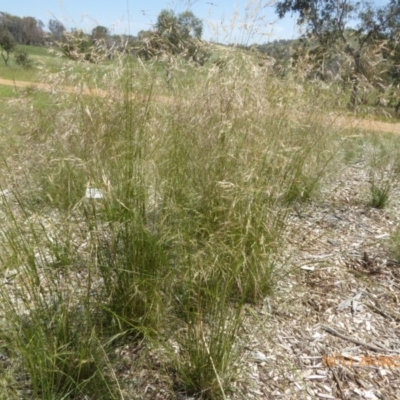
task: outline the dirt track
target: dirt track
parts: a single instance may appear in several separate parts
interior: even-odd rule
[[[400,135],[400,123],[390,123],[364,119],[359,119],[352,117],[347,117],[343,116],[334,120],[337,123],[343,126],[349,127],[357,127],[364,130],[378,131],[381,132],[392,133]],[[43,83],[22,81],[8,80],[0,78],[0,85],[5,85],[23,88],[24,87],[35,87],[44,90],[50,90],[52,89],[51,85]],[[61,89],[67,93],[94,95],[102,97],[106,97],[110,94],[100,89],[79,89],[67,86],[63,86]],[[169,102],[172,100],[162,96],[156,99],[165,102]]]
[[[0,85],[12,86],[20,88],[29,87],[41,89],[50,91],[52,90],[52,86],[48,84],[36,82],[20,81],[12,80],[8,80],[0,78]],[[61,86],[62,90],[67,93],[74,93],[78,94],[80,93],[85,94],[89,94],[105,97],[107,96],[107,92],[99,89],[84,89],[82,90],[77,88],[66,86]]]
[[[357,127],[363,130],[376,131],[395,134],[400,135],[400,123],[390,123],[373,120],[365,119],[359,119],[352,117],[343,116],[336,119],[335,122],[343,126],[352,127]]]

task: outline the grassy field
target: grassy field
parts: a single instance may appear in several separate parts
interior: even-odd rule
[[[27,53],[32,62],[32,68],[27,69],[17,65],[13,56],[10,57],[9,65],[7,67],[4,62],[0,63],[0,78],[6,79],[28,81],[37,81],[39,75],[40,67],[45,65],[56,69],[59,65],[53,56],[49,53],[49,49],[45,47],[18,45],[15,51],[23,51]]]
[[[280,258],[288,217],[303,204],[318,201],[320,190],[346,164],[356,160],[367,141],[375,150],[370,167],[376,178],[371,185],[371,207],[384,207],[390,194],[386,180],[379,179],[382,170],[398,168],[399,143],[389,136],[384,141],[355,137],[326,118],[333,102],[329,93],[300,84],[293,75],[280,80],[269,74],[243,52],[232,53],[223,70],[213,64],[198,69],[179,63],[173,66],[174,78],[168,83],[161,65],[117,58],[106,65],[74,64],[48,54],[45,48],[27,48],[36,66],[27,72],[16,66],[0,67],[0,78],[48,82],[54,88],[49,92],[1,87],[0,154],[0,273],[2,285],[0,308],[0,354],[8,355],[0,368],[0,397],[10,399],[111,399],[156,398],[144,394],[151,375],[157,375],[166,397],[193,395],[209,399],[236,398],[231,386],[243,368],[241,353],[245,345],[241,338],[252,327],[244,326],[245,317],[273,295],[276,284],[285,277]],[[62,92],[62,86],[84,87],[91,86],[107,90],[107,96],[89,96]],[[132,377],[124,375],[124,349],[134,347],[130,360],[136,372]]]

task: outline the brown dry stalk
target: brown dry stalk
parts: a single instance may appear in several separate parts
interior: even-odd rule
[[[400,353],[400,351],[396,350],[382,348],[356,339],[345,335],[332,328],[328,326],[323,326],[323,329],[330,334],[331,334],[340,338],[365,347],[373,351],[380,352],[385,351],[389,352]]]

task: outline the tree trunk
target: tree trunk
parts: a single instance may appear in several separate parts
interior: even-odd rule
[[[9,54],[10,53],[6,53],[6,57],[3,53],[2,51],[1,54],[1,55],[4,61],[6,66],[8,66]]]
[[[396,114],[399,112],[400,108],[400,99],[397,104],[396,106],[395,104],[395,108],[394,106]]]
[[[355,109],[357,97],[358,85],[358,80],[357,76],[353,76],[352,79],[353,85],[351,94],[350,99],[349,106],[350,110],[354,111]]]

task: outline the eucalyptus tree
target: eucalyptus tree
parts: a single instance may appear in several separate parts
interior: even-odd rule
[[[14,50],[16,45],[16,43],[14,39],[10,33],[6,31],[4,31],[0,33],[0,53],[7,67],[10,55]]]
[[[393,66],[399,61],[394,56],[399,54],[400,10],[400,0],[381,1],[379,7],[370,1],[346,0],[278,0],[276,4],[276,11],[281,19],[288,13],[297,15],[297,23],[304,27],[306,37],[313,41],[318,43],[319,49],[318,54],[327,57],[335,58],[342,61],[347,60],[349,76],[352,87],[349,105],[351,109],[355,107],[359,85],[361,79],[368,81],[377,78],[377,74],[386,74],[387,68],[377,68],[380,59],[382,65],[390,61]]]
[[[48,25],[48,27],[55,41],[62,41],[64,34],[66,30],[65,26],[58,20],[54,19],[50,19]]]
[[[204,63],[209,55],[205,48],[204,43],[200,42],[203,31],[203,22],[188,10],[176,15],[172,10],[166,9],[161,11],[154,26],[154,30],[144,31],[139,32],[138,37],[138,43],[139,47],[137,50],[138,55],[146,59],[157,57],[181,56],[187,59],[191,59],[200,64]]]

